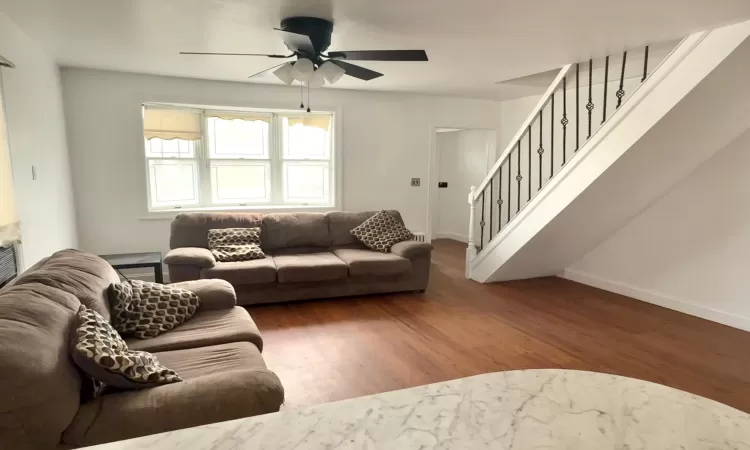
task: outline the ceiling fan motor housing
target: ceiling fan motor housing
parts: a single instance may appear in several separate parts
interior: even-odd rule
[[[293,17],[282,20],[281,25],[281,29],[285,31],[309,36],[317,55],[308,55],[315,58],[321,53],[327,50],[330,45],[333,28],[333,23],[327,20],[313,17]],[[289,49],[295,51],[295,49]]]

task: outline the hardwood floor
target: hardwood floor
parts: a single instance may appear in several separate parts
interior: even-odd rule
[[[565,368],[611,373],[657,382],[708,397],[750,413],[750,333],[731,328],[615,294],[557,278],[544,278],[496,284],[480,284],[463,278],[464,244],[448,240],[436,240],[430,285],[425,294],[398,294],[302,302],[248,308],[261,330],[265,343],[264,356],[269,367],[279,375],[286,390],[286,408],[310,405],[496,371],[536,368]]]

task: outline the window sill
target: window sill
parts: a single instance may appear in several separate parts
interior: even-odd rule
[[[243,206],[214,207],[192,208],[184,208],[168,210],[152,211],[148,212],[145,216],[138,217],[138,220],[172,220],[179,214],[193,212],[202,212],[206,213],[219,212],[272,213],[289,212],[325,212],[338,211],[341,209],[332,206],[276,205],[274,206],[255,206],[251,207]]]

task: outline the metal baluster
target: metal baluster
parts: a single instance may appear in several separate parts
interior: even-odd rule
[[[587,139],[591,138],[592,130],[592,114],[594,107],[592,100],[592,79],[593,65],[593,61],[591,58],[589,61],[589,79],[588,98],[588,102],[586,108],[588,111],[588,134]]]
[[[555,100],[555,93],[553,90],[551,98],[551,108],[550,123],[551,137],[550,156],[551,154],[550,161],[550,180],[554,175],[554,133],[555,129],[554,122]]]
[[[604,89],[603,102],[603,108],[602,125],[606,120],[607,111],[608,89],[608,84],[609,60],[610,56],[606,56],[605,61]]]
[[[490,194],[489,201],[489,235],[488,242],[492,240],[493,234],[493,205],[494,207],[493,200],[493,184],[494,176],[490,178],[489,185],[489,190]]]
[[[517,214],[520,210],[520,198],[521,182],[523,178],[521,174],[521,140],[519,140],[517,146],[517,174],[516,178],[517,182]]]
[[[624,87],[624,78],[627,56],[627,51],[624,51],[623,54],[620,83],[618,91],[615,93],[618,99],[616,108],[619,109],[620,105],[621,107],[622,100],[625,94]]]
[[[512,192],[511,187],[511,178],[512,155],[512,151],[508,156],[508,201],[507,216],[507,220],[506,225],[510,222],[511,216],[511,196]]]
[[[563,116],[561,120],[563,136],[562,146],[563,156],[563,166],[566,161],[566,150],[567,126],[568,122],[567,115],[567,96],[566,92],[567,86],[567,82],[566,84],[567,77],[563,77]]]
[[[644,61],[643,76],[641,80],[642,83],[647,78],[648,72],[648,64],[649,50],[649,46],[646,46],[645,49]]]
[[[485,221],[485,193],[486,187],[482,192],[482,203],[481,210],[480,231],[480,235],[479,250],[481,251],[483,247],[483,241]]]
[[[528,173],[528,194],[527,203],[531,198],[531,161],[532,163],[531,152],[532,147],[531,138],[531,125],[529,125],[527,129],[528,141],[528,168],[527,166]]]
[[[539,114],[539,147],[537,151],[539,158],[539,191],[542,186],[542,156],[544,152],[542,137],[543,133],[543,116],[542,114],[543,110],[543,106]]]
[[[581,72],[581,65],[576,63],[576,148],[573,153],[577,152],[581,145],[580,141],[579,134],[581,134],[581,96],[579,93],[581,85],[578,80],[580,76]]]
[[[499,193],[499,197],[497,201],[498,207],[498,234],[502,228],[502,207],[503,203],[502,194],[502,163],[498,170],[499,177],[498,188]]]

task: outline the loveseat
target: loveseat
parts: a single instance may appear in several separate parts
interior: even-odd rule
[[[165,334],[146,340],[131,339],[127,341],[129,348],[154,353],[165,366],[176,371],[185,381],[147,389],[116,392],[82,403],[81,394],[85,379],[71,360],[69,346],[76,314],[81,304],[96,311],[109,320],[111,316],[106,291],[110,283],[119,281],[117,273],[99,257],[76,250],[63,250],[41,261],[0,292],[0,449],[46,449],[78,447],[278,411],[283,400],[283,389],[277,376],[266,368],[261,353],[263,342],[256,326],[247,311],[237,306],[233,287],[223,280],[202,280],[177,284],[198,294],[202,304],[193,318]]]
[[[237,293],[238,303],[242,305],[404,291],[424,291],[428,284],[432,246],[428,243],[413,241],[398,242],[386,253],[370,250],[352,235],[351,231],[377,212],[289,213],[260,214],[250,213],[181,213],[171,222],[170,251],[164,258],[171,281],[183,281],[207,278],[218,278],[230,281]],[[267,256],[263,259],[237,262],[218,262],[208,248],[207,236],[210,229],[261,227],[261,247]],[[403,221],[398,211],[389,211],[402,225]]]

